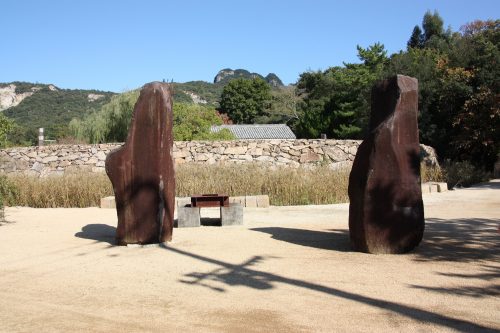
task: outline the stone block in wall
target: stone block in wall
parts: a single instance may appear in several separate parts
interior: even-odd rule
[[[106,155],[103,151],[99,151],[98,153],[97,151],[96,157],[98,160],[105,161],[106,157]]]
[[[269,156],[261,156],[255,159],[255,160],[259,162],[268,163],[275,161],[273,160],[275,159]]]
[[[199,154],[195,155],[195,156],[194,160],[198,162],[201,161],[207,161],[209,158],[210,157],[206,154]]]
[[[317,162],[322,160],[321,156],[317,154],[312,152],[308,152],[301,155],[300,159],[300,163],[304,163]]]
[[[45,165],[39,162],[35,162],[31,168],[31,170],[38,172],[41,172],[45,166],[43,166]]]
[[[263,152],[262,148],[256,148],[252,149],[249,153],[250,155],[255,156],[262,156]]]
[[[174,159],[179,158],[184,158],[192,155],[187,151],[182,150],[180,151],[173,152],[173,155]]]
[[[276,160],[279,163],[288,164],[292,162],[293,161],[289,159],[281,156],[278,156]]]
[[[242,155],[246,154],[247,148],[245,147],[229,147],[225,149],[224,154],[227,155]]]
[[[47,164],[45,163],[53,162],[58,160],[58,157],[56,156],[48,156],[42,159],[42,163]]]
[[[341,149],[337,147],[333,146],[334,147],[326,147],[323,149],[325,153],[325,155],[329,157],[332,161],[338,162],[347,160],[348,158],[346,153]]]

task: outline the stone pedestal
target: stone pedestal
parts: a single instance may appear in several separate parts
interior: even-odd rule
[[[369,134],[359,147],[353,165],[349,181],[349,227],[351,243],[354,250],[372,253],[401,253],[409,251],[418,245],[422,238],[424,229],[424,212],[421,188],[417,114],[418,110],[418,81],[413,78],[399,75],[376,85],[372,91],[372,102]]]
[[[200,227],[201,223],[200,222],[200,208],[196,207],[185,206],[181,207],[177,207],[177,226],[178,228],[195,227]]]
[[[156,82],[145,85],[142,89],[138,100],[135,106],[131,124],[126,142],[123,146],[108,154],[105,164],[107,173],[112,183],[115,195],[118,223],[116,238],[119,245],[161,243],[172,240],[172,231],[174,219],[175,193],[174,165],[172,156],[173,140],[172,128],[173,118],[171,93],[169,84]]]
[[[224,226],[239,225],[243,225],[243,206],[238,204],[230,204],[230,206],[226,207],[222,207],[220,208],[221,218],[221,225]]]

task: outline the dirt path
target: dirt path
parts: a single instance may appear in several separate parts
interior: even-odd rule
[[[423,242],[415,252],[405,255],[372,255],[350,252],[347,227],[348,205],[273,207],[266,209],[245,209],[245,227],[207,227],[174,230],[174,241],[166,247],[132,248],[112,246],[116,225],[116,211],[95,208],[81,209],[51,209],[7,208],[7,218],[12,222],[0,226],[0,332],[92,331],[97,332],[163,332],[168,330],[182,332],[378,332],[382,331],[451,332],[500,331],[500,180],[479,187],[424,196],[427,225]]]

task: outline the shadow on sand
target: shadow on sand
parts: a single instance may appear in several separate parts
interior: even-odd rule
[[[346,252],[350,251],[350,247],[349,234],[347,230],[316,231],[300,229],[277,227],[264,227],[262,228],[254,228],[249,230],[266,233],[271,235],[273,240],[274,239],[298,245],[322,249]]]
[[[424,323],[430,323],[460,332],[498,332],[495,329],[471,322],[463,318],[456,318],[384,299],[361,295],[328,286],[266,272],[251,268],[269,258],[262,256],[254,256],[237,265],[169,246],[161,247],[168,252],[212,264],[215,268],[208,271],[195,271],[185,274],[179,281],[183,283],[202,286],[218,292],[226,292],[224,286],[245,286],[252,289],[263,290],[273,289],[278,284],[285,284],[376,307]],[[498,226],[499,220],[481,219],[456,219],[452,220],[428,219],[424,240],[415,252],[416,260],[471,261],[481,259],[500,260],[498,246],[499,241]],[[273,239],[311,247],[336,251],[349,251],[349,241],[347,231],[315,231],[287,228],[271,227],[267,228],[255,228],[250,230],[271,234]],[[89,224],[74,236],[114,244],[115,228],[104,224]],[[432,288],[414,285],[409,287],[417,289],[424,289],[434,292],[448,293],[481,298],[485,290],[474,287],[454,288]],[[484,272],[476,274],[457,276],[450,274],[450,276],[467,278],[494,279],[498,277],[498,267],[486,266]],[[497,296],[500,292],[498,287],[489,291],[488,296]],[[440,273],[445,275],[450,273]]]
[[[76,233],[75,237],[86,239],[94,240],[100,242],[105,242],[111,245],[116,245],[115,235],[116,237],[116,228],[105,224],[89,224],[84,226],[81,231]]]
[[[491,260],[500,261],[500,235],[499,231],[500,219],[465,218],[463,219],[446,219],[430,218],[426,220],[426,225],[423,240],[415,252],[418,261],[448,261],[467,262],[481,260]]]

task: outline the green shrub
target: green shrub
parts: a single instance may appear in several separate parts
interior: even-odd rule
[[[5,220],[4,207],[5,203],[7,203],[13,199],[16,195],[18,192],[16,186],[4,175],[0,175],[0,222],[4,222]]]
[[[489,180],[490,176],[489,173],[474,166],[471,162],[467,161],[452,162],[448,160],[444,165],[444,172],[448,188],[461,187],[468,187],[475,184]]]

